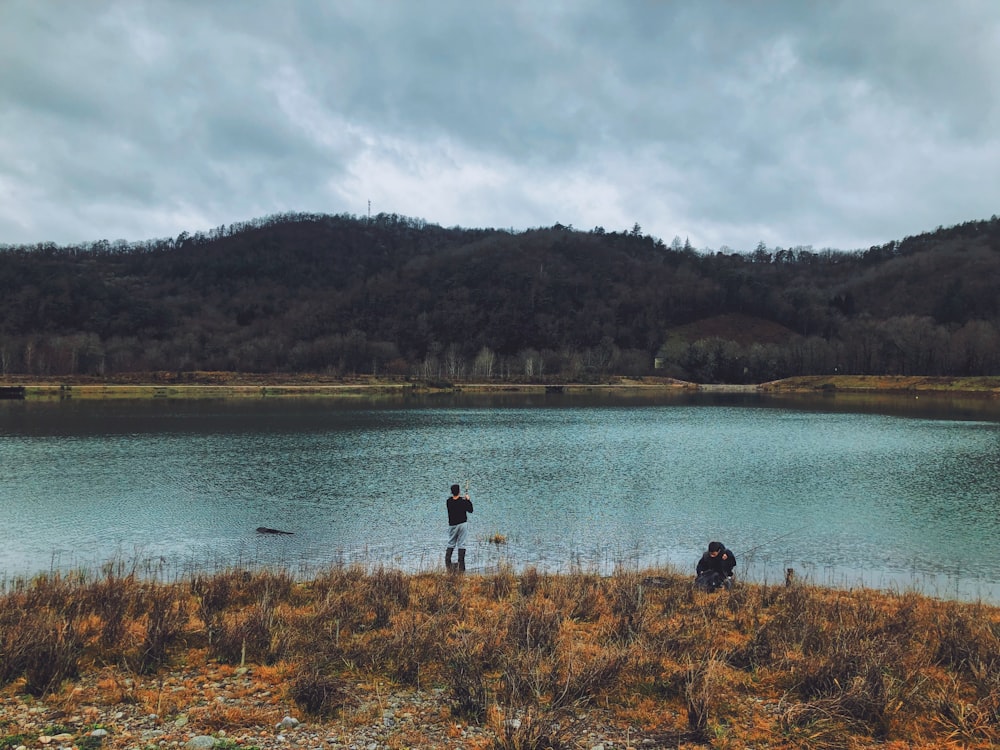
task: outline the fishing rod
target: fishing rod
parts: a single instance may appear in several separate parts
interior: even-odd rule
[[[809,526],[805,525],[782,534],[759,544],[747,550],[739,552],[741,556],[747,557],[757,550],[796,533],[800,532]]]

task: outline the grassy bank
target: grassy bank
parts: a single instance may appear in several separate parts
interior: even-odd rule
[[[479,392],[570,393],[591,393],[597,390],[614,390],[625,392],[733,391],[772,394],[820,393],[957,395],[1000,398],[1000,376],[967,378],[909,376],[802,376],[754,385],[701,385],[668,378],[611,376],[595,382],[482,382],[383,378],[363,376],[336,378],[312,374],[264,374],[221,372],[154,372],[121,374],[106,378],[0,375],[0,388],[10,397],[43,400],[65,399],[256,398],[291,396],[329,397],[350,397],[379,395],[402,396],[420,393],[455,391]]]
[[[461,391],[476,392],[570,393],[612,389],[627,390],[695,390],[697,385],[664,378],[610,378],[601,382],[576,383],[478,382],[365,377],[333,378],[307,374],[256,374],[221,372],[186,372],[182,373],[140,373],[124,374],[105,379],[88,377],[46,378],[38,376],[0,376],[0,396],[33,400],[98,399],[155,399],[258,398],[298,396],[339,398],[378,395],[403,396],[421,393]]]
[[[191,384],[169,385],[125,385],[121,384],[97,385],[38,384],[23,386],[23,398],[30,400],[63,400],[68,399],[87,400],[96,399],[107,400],[122,399],[137,400],[160,399],[211,399],[258,398],[289,396],[320,396],[341,397],[364,396],[376,394],[404,394],[415,389],[400,384],[344,385],[217,385]]]
[[[560,748],[591,747],[596,725],[617,747],[832,748],[994,747],[1000,740],[1000,610],[985,605],[940,601],[916,595],[746,584],[714,595],[693,591],[689,578],[667,570],[623,571],[607,578],[584,572],[549,576],[531,569],[467,575],[333,567],[302,583],[281,572],[228,571],[168,584],[146,581],[110,568],[98,577],[43,577],[10,584],[0,599],[0,677],[5,705],[40,705],[33,723],[10,710],[0,718],[0,748],[41,744],[38,713],[52,717],[77,746],[86,745],[98,708],[128,705],[170,727],[182,714],[188,731],[226,737],[223,744],[242,745],[291,712],[314,724],[335,723],[344,731],[378,722],[388,695],[407,690],[440,698],[438,714],[386,740],[387,747],[434,747],[433,727],[472,726],[462,747]],[[253,675],[253,693],[240,702],[220,686],[235,675]],[[138,746],[108,721],[107,747]]]
[[[324,396],[347,397],[378,394],[406,394],[427,387],[400,380],[366,378],[332,379],[306,375],[282,375],[268,376],[223,372],[199,372],[169,373],[155,372],[123,374],[105,379],[85,377],[58,378],[3,376],[0,380],[0,387],[6,390],[8,397],[32,400],[99,399],[154,399],[259,398],[289,396]]]
[[[995,397],[1000,396],[1000,376],[959,378],[919,376],[876,376],[840,375],[836,376],[801,376],[760,384],[759,389],[764,392],[795,393],[833,392],[931,394],[963,394]]]

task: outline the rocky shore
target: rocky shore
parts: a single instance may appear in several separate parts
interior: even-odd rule
[[[482,748],[507,746],[497,733],[517,734],[522,722],[517,718],[472,724],[453,717],[445,688],[420,689],[368,682],[353,683],[345,708],[335,718],[321,719],[307,716],[284,694],[282,670],[268,667],[239,668],[209,664],[202,669],[176,670],[164,675],[130,676],[110,667],[83,674],[56,693],[41,699],[18,693],[16,684],[0,693],[0,748],[14,750],[45,748],[52,750],[140,749],[145,750],[194,750],[252,748],[263,750],[380,750],[390,748]],[[620,748],[700,747],[678,744],[676,734],[660,736],[610,724],[599,709],[590,708],[567,717],[555,730],[574,747],[596,750]]]

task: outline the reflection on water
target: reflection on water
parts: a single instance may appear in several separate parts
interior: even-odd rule
[[[280,565],[306,573],[335,561],[360,561],[417,570],[442,566],[445,533],[444,498],[452,481],[470,482],[473,501],[471,567],[486,569],[502,561],[559,571],[573,566],[607,571],[618,565],[672,565],[689,570],[709,539],[723,539],[739,556],[739,574],[779,582],[788,566],[819,583],[922,590],[933,595],[1000,600],[1000,573],[976,566],[976,551],[999,546],[1000,522],[993,507],[1000,487],[1000,417],[993,402],[917,398],[765,397],[754,394],[619,395],[597,390],[588,396],[484,394],[351,401],[284,399],[252,401],[0,402],[0,524],[7,538],[0,552],[0,576],[24,575],[53,568],[92,567],[115,557],[172,573],[237,565]],[[293,531],[291,536],[259,535],[258,525]],[[507,537],[501,548],[488,542],[494,533]]]

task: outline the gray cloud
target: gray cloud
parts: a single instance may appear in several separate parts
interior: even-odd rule
[[[522,227],[567,223],[627,230],[635,222],[667,241],[679,234],[700,247],[750,249],[758,242],[851,249],[998,212],[1000,164],[1000,7],[990,0],[942,4],[931,0],[815,3],[706,0],[695,2],[425,2],[169,2],[142,0],[65,3],[6,0],[0,12],[0,243],[161,237],[287,210],[364,213],[367,205],[448,225]]]

